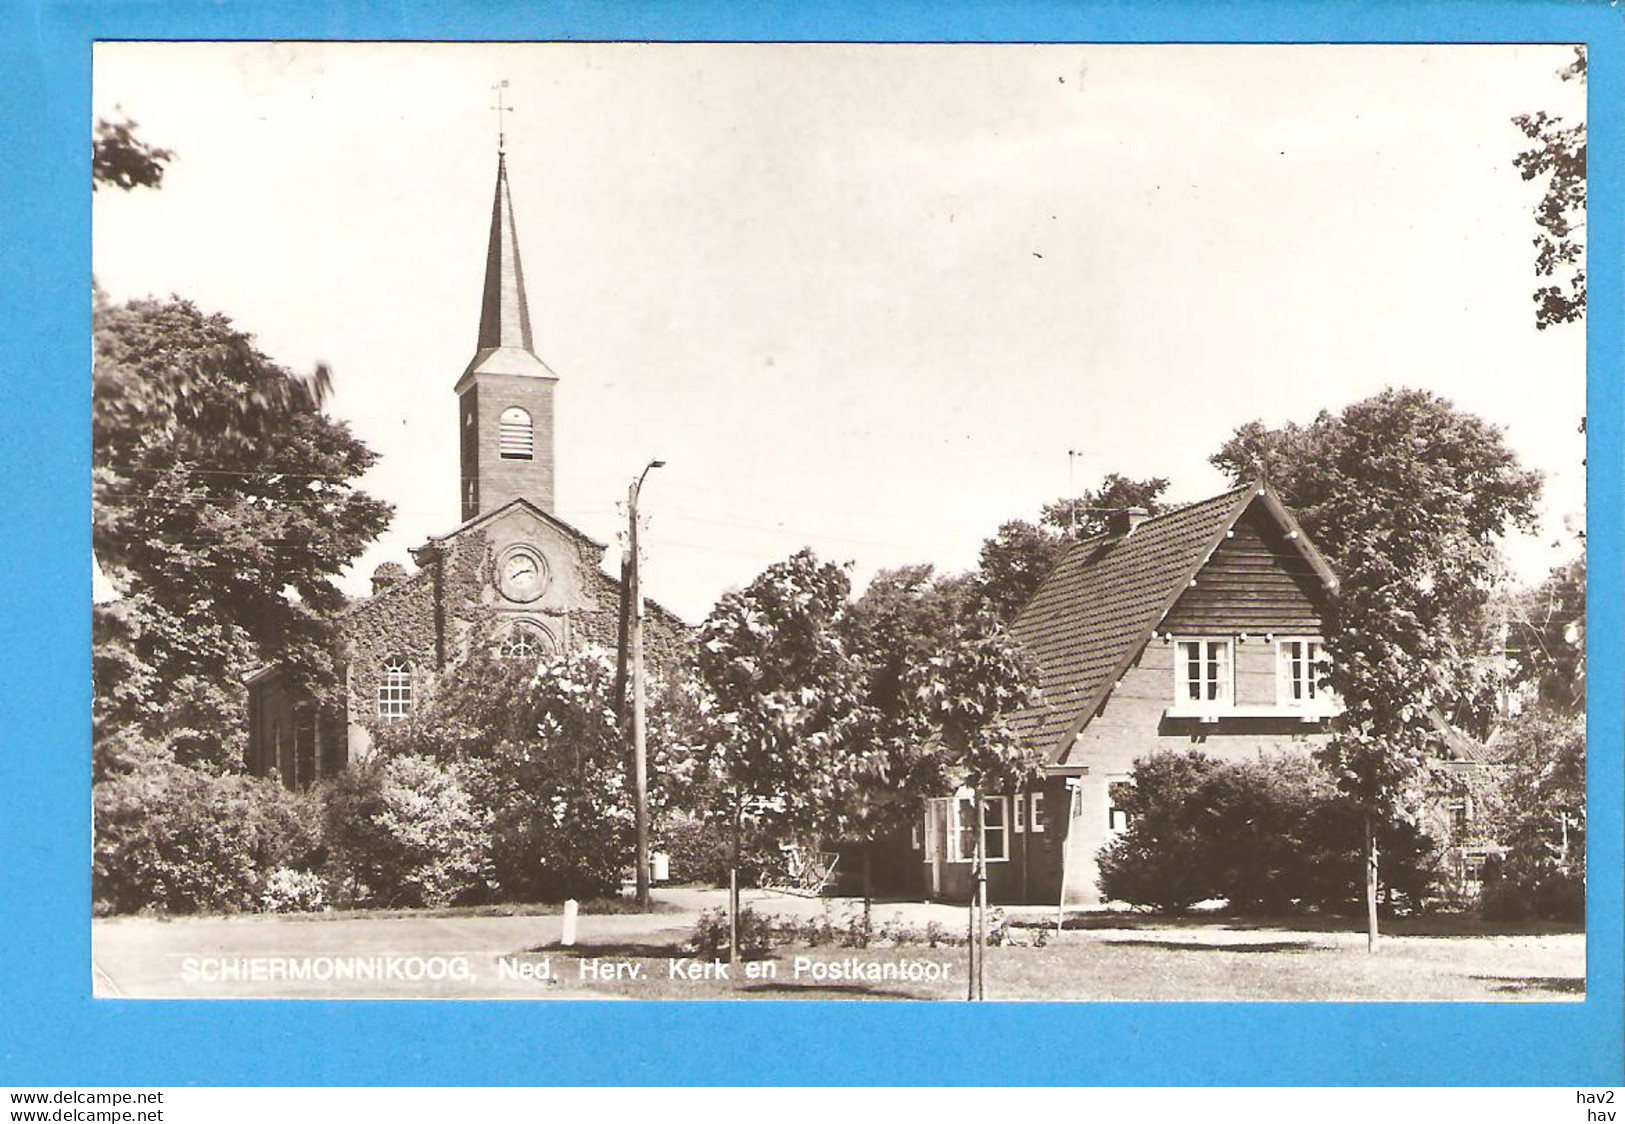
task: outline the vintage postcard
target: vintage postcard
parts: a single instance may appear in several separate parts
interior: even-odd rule
[[[93,49],[92,751],[91,993],[114,999],[882,1000],[1573,1003],[1586,1000],[1586,49],[1572,44],[1381,45],[123,42]]]

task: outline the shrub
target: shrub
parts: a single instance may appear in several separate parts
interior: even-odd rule
[[[677,883],[700,883],[719,886],[727,884],[733,844],[731,825],[707,820],[685,812],[672,812],[657,826],[655,848],[670,855],[670,878]],[[741,887],[763,886],[784,863],[775,842],[762,831],[747,827],[742,840],[739,876]]]
[[[896,913],[893,917],[879,925],[874,932],[874,939],[883,944],[898,946],[919,945],[927,942],[927,930],[910,924],[903,919],[901,913]]]
[[[1114,791],[1114,804],[1131,814],[1131,828],[1107,846],[1099,856],[1099,883],[1102,893],[1108,898],[1178,913],[1215,894],[1215,879],[1203,855],[1208,838],[1199,821],[1201,788],[1218,765],[1204,754],[1194,752],[1186,754],[1157,754],[1136,763],[1131,783]]]
[[[317,872],[295,870],[285,867],[276,867],[265,877],[259,900],[261,908],[267,912],[317,912],[327,908],[325,879]]]
[[[1119,791],[1115,802],[1133,815],[1130,828],[1101,851],[1099,886],[1107,898],[1179,912],[1204,899],[1225,899],[1233,909],[1250,912],[1281,912],[1298,906],[1339,910],[1357,907],[1363,896],[1363,817],[1338,790],[1318,762],[1304,754],[1271,755],[1236,763],[1220,762],[1199,752],[1153,755],[1136,763],[1132,783]],[[1437,857],[1431,840],[1413,824],[1385,825],[1380,840],[1388,905],[1419,908],[1433,895]]]
[[[487,818],[475,805],[457,772],[430,759],[411,755],[356,764],[326,787],[327,837],[333,883],[343,898],[356,905],[438,907],[480,895],[488,886],[490,840]]]
[[[258,908],[267,876],[277,868],[305,869],[318,859],[322,825],[317,805],[309,795],[289,792],[274,780],[237,775],[219,775],[176,764],[152,762],[136,770],[103,779],[94,786],[93,896],[97,912],[123,912],[152,909],[174,912],[232,911]]]
[[[861,910],[853,910],[845,919],[839,931],[839,942],[842,947],[855,948],[867,948],[875,935],[871,919]]]
[[[988,914],[986,931],[988,947],[999,947],[1010,943],[1011,937],[1011,929],[1008,918],[1003,910],[995,908]]]
[[[1525,920],[1534,918],[1583,923],[1585,916],[1585,882],[1582,864],[1564,860],[1554,855],[1540,855],[1519,850],[1486,861],[1480,909],[1484,917],[1493,920]]]
[[[687,945],[695,955],[711,959],[723,958],[729,951],[731,938],[729,914],[726,909],[720,907],[703,911],[697,920]],[[771,949],[780,928],[779,922],[771,915],[758,915],[747,906],[740,910],[739,925],[739,942],[742,959],[764,959]]]

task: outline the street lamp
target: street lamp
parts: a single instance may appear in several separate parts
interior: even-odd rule
[[[631,608],[629,626],[629,653],[632,667],[633,703],[632,723],[635,803],[635,883],[637,905],[646,908],[650,905],[650,862],[647,799],[647,776],[642,624],[643,606],[639,577],[640,563],[638,540],[638,503],[642,485],[649,472],[665,465],[664,461],[656,459],[650,461],[629,488],[629,534],[628,595]]]

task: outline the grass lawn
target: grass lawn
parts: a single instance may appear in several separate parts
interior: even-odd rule
[[[138,916],[96,920],[92,927],[92,975],[97,996],[169,998],[802,999],[965,999],[967,954],[963,947],[848,948],[799,944],[774,949],[766,967],[688,978],[682,960],[699,911],[721,900],[716,891],[684,889],[642,914],[622,899],[583,903],[579,945],[561,949],[559,906],[539,905],[162,919]],[[1052,920],[1011,910],[1010,945],[990,949],[986,976],[989,999],[1015,1001],[1139,1002],[1144,1001],[1576,1001],[1584,998],[1585,935],[1550,925],[1490,926],[1468,917],[1438,917],[1390,921],[1379,953],[1366,954],[1363,934],[1348,919],[1235,917],[1209,914],[1170,918],[1131,914],[1073,915],[1057,935]],[[468,972],[433,984],[392,979],[338,986],[301,978],[250,980],[188,976],[188,963],[272,958],[458,957]],[[876,903],[876,922],[896,916],[919,928],[931,920],[960,932],[965,913],[936,905]],[[761,912],[814,918],[824,904],[770,899],[750,904]],[[607,971],[583,974],[580,966],[595,959]]]
[[[1048,946],[990,948],[985,980],[989,999],[1020,1001],[1572,1001],[1584,998],[1584,937],[1506,938],[1389,938],[1374,956],[1360,943],[1279,933],[1257,940],[1152,939],[1129,934],[1106,936],[1069,931]],[[776,949],[763,967],[731,969],[727,980],[673,978],[670,958],[681,953],[656,946],[606,944],[570,949],[546,946],[522,954],[536,963],[548,958],[559,997],[611,996],[628,999],[886,999],[963,1000],[966,994],[967,951],[963,948],[812,949],[804,947]],[[580,964],[595,961],[600,965],[636,965],[638,978],[582,975]],[[919,978],[872,978],[912,963]],[[816,965],[837,966],[830,976],[818,979]]]

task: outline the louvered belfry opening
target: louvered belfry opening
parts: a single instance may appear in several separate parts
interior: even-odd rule
[[[534,440],[532,419],[528,412],[518,407],[510,407],[501,413],[499,427],[499,451],[501,459],[516,460],[532,460],[534,451]]]

